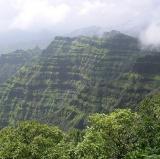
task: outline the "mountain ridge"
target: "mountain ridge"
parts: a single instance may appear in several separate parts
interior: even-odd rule
[[[144,58],[149,53],[141,50],[138,39],[118,32],[110,32],[112,36],[102,37],[89,37],[85,36],[75,37],[55,37],[55,39],[43,52],[32,65],[23,67],[19,71],[15,76],[4,84],[0,91],[1,98],[0,99],[0,106],[1,110],[0,121],[2,127],[3,127],[9,124],[14,124],[20,120],[27,120],[34,119],[46,123],[59,125],[62,129],[67,129],[74,127],[82,129],[85,125],[85,120],[89,114],[99,112],[111,112],[116,108],[128,106],[131,102],[132,93],[128,91],[131,86],[132,89],[133,81],[137,81],[140,77],[131,69],[135,68],[136,61],[140,58]],[[135,98],[134,105],[142,98],[141,94],[137,94],[138,99]],[[148,93],[153,90],[149,89]],[[125,103],[124,101],[124,97],[126,97]]]

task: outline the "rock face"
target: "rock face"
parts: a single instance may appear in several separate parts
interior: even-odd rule
[[[142,90],[138,83],[143,81],[141,77],[145,77],[144,73],[148,73],[147,77],[151,77],[152,70],[148,70],[148,72],[143,71],[150,63],[146,59],[151,58],[145,52],[140,50],[138,40],[132,37],[114,31],[106,34],[101,38],[93,37],[79,37],[75,38],[61,37],[56,37],[54,41],[44,50],[41,56],[32,64],[21,68],[16,75],[6,82],[0,89],[0,125],[3,127],[9,124],[15,124],[15,121],[33,119],[46,123],[60,125],[63,129],[67,129],[71,127],[83,128],[85,124],[85,119],[90,113],[99,112],[108,112],[118,107],[127,106],[131,103],[133,103],[131,98],[135,92],[138,97],[134,103],[134,104],[142,98],[141,93],[146,94],[153,90],[155,87],[160,86],[158,72],[158,67],[153,78],[154,83],[157,79],[157,85],[146,90]],[[157,58],[153,56],[152,69],[154,69]],[[148,78],[143,78],[148,86]],[[137,86],[138,92],[134,91]],[[146,64],[142,62],[140,61],[146,61]]]

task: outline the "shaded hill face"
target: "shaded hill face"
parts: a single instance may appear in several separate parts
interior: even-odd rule
[[[16,72],[24,65],[30,62],[33,57],[39,55],[41,51],[40,49],[36,48],[31,50],[26,51],[22,50],[18,50],[8,54],[4,54],[0,55],[0,84],[2,84],[6,81],[12,76],[15,75]]]
[[[151,94],[155,92],[159,92],[160,84],[160,52],[153,52],[149,55],[146,55],[137,59],[132,68],[131,71],[121,76],[118,82],[121,81],[127,85],[118,101],[119,102],[118,105],[124,106],[128,106],[134,108],[137,103],[138,102],[139,102],[147,95]],[[117,85],[115,85],[115,88],[117,88]],[[128,82],[128,86],[127,84]]]
[[[3,85],[0,92],[1,99],[0,100],[0,108],[1,112],[0,117],[0,125],[3,127],[9,124],[14,124],[16,121],[21,120],[35,119],[45,123],[56,124],[60,126],[64,129],[67,129],[71,127],[83,128],[85,124],[85,119],[88,114],[95,112],[107,112],[112,111],[115,107],[120,107],[123,102],[124,93],[130,96],[130,91],[128,94],[128,88],[132,87],[134,78],[137,78],[136,67],[142,67],[138,65],[138,60],[145,58],[145,52],[140,50],[138,40],[132,37],[116,32],[111,32],[103,36],[103,38],[96,38],[82,37],[74,38],[56,37],[55,39],[42,54],[36,62],[31,65],[23,67],[20,70],[17,74]],[[127,106],[130,102],[130,98],[127,98],[125,105]]]

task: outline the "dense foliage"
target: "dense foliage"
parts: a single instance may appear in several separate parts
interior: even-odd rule
[[[71,130],[67,132],[63,132],[56,127],[51,126],[38,123],[39,122],[30,121],[22,122],[13,127],[9,127],[5,128],[0,131],[0,158],[3,159],[72,159],[152,159],[159,159],[160,155],[160,95],[155,95],[147,98],[141,103],[137,112],[133,112],[129,109],[119,109],[107,115],[103,114],[94,114],[89,117],[89,125],[86,129],[82,131],[78,130]]]

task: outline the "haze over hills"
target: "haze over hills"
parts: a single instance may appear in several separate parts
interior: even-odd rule
[[[89,37],[96,36],[101,37],[104,33],[105,32],[109,32],[110,29],[96,26],[89,26],[91,27],[87,27],[76,29],[77,30],[66,32],[68,31],[62,31],[62,32],[54,30],[45,30],[38,32],[32,32],[20,31],[16,30],[11,32],[0,34],[2,34],[0,38],[0,54],[5,53],[13,52],[14,50],[21,49],[26,50],[38,46],[43,49],[47,47],[52,40],[53,40],[56,35],[63,36],[71,37],[84,36],[91,36]],[[136,35],[134,34],[130,32],[131,35]]]
[[[25,50],[36,47],[37,46],[41,48],[41,49],[45,49],[49,44],[57,35],[62,36],[72,37],[83,36],[88,36],[90,37],[95,36],[102,37],[104,33],[110,32],[110,30],[114,30],[114,28],[105,27],[105,26],[102,27],[94,25],[92,26],[87,27],[83,27],[73,30],[58,30],[57,28],[48,30],[46,29],[39,31],[30,31],[16,30],[8,32],[0,33],[1,34],[0,39],[0,54],[8,53],[18,49],[19,50]],[[147,48],[146,47],[154,49],[156,47],[160,48],[159,47],[159,43],[153,41],[150,36],[155,36],[153,35],[145,35],[149,37],[147,37],[146,36],[141,34],[141,30],[145,29],[144,25],[141,29],[136,27],[132,29],[131,28],[127,29],[128,28],[121,29],[123,33],[137,38],[141,41],[143,47]]]
[[[0,54],[3,54],[12,52],[18,49],[19,50],[26,50],[37,47],[38,46],[43,49],[53,40],[56,33],[48,31],[35,32],[17,31],[13,31],[11,32],[3,33],[0,38]]]

